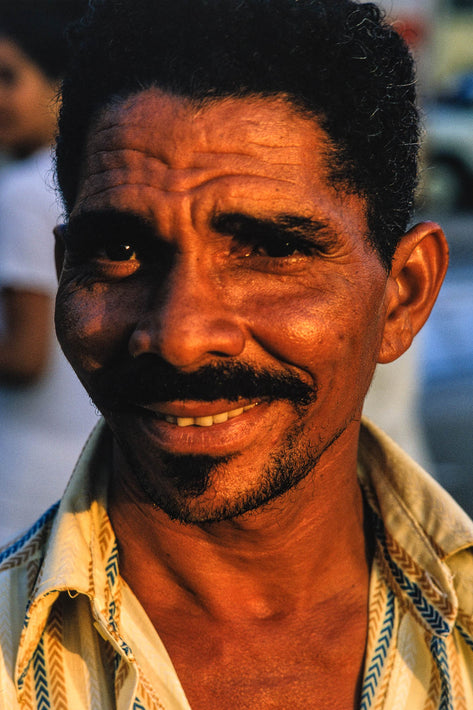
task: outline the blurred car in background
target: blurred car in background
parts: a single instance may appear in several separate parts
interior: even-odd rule
[[[473,211],[440,215],[430,211],[416,216],[419,220],[432,218],[442,224],[450,246],[450,264],[445,281],[431,315],[419,336],[420,342],[421,397],[419,405],[432,463],[429,469],[473,518]]]
[[[449,85],[436,99],[424,106],[424,123],[425,133],[422,155],[423,162],[418,205],[421,217],[437,219],[444,228],[451,250],[450,266],[436,305],[421,335],[423,345],[422,360],[422,394],[420,407],[433,462],[433,472],[473,518],[473,69],[453,78]]]
[[[473,69],[454,78],[448,88],[433,101],[429,102],[424,109],[424,122],[425,133],[422,156],[423,164],[419,194],[419,205],[423,208],[446,212],[473,208]]]

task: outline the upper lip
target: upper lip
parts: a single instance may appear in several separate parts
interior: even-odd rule
[[[260,403],[261,399],[240,399],[236,401],[222,400],[215,400],[210,402],[182,401],[163,402],[140,404],[139,406],[152,411],[163,416],[168,415],[176,417],[196,417],[211,416],[251,405]]]

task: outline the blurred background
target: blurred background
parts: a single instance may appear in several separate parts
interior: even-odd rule
[[[382,0],[378,3],[383,6],[391,20],[413,49],[418,64],[418,80],[422,106],[424,131],[421,174],[416,221],[426,218],[439,222],[444,229],[451,248],[451,260],[446,280],[430,319],[417,339],[415,353],[417,361],[414,365],[418,378],[405,376],[407,390],[412,383],[413,390],[405,392],[404,403],[411,397],[425,450],[423,462],[469,513],[473,516],[473,0]],[[382,372],[373,389],[378,388],[378,404],[382,399],[383,381],[390,378]],[[389,397],[388,387],[393,385],[387,382],[384,394]]]

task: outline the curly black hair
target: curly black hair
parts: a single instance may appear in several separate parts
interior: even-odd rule
[[[88,13],[71,33],[73,61],[63,83],[57,154],[57,173],[67,212],[74,205],[87,132],[93,118],[115,97],[123,97],[152,86],[199,101],[224,97],[266,96],[283,95],[300,111],[318,119],[336,147],[330,159],[333,179],[366,198],[367,238],[388,270],[397,244],[405,231],[412,212],[417,176],[419,118],[416,103],[413,60],[405,43],[386,21],[376,4],[342,0],[156,0],[91,0]]]

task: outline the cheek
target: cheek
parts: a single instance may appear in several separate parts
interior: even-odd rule
[[[34,104],[29,93],[22,90],[17,90],[14,95],[10,103],[10,108],[11,114],[15,116],[15,118],[18,123],[18,130],[26,125],[33,125],[37,119],[34,113],[30,109],[32,105],[38,105],[37,100]]]
[[[275,300],[261,297],[254,300],[251,319],[253,336],[260,345],[275,358],[302,369],[318,378],[323,370],[330,379],[343,378],[344,374],[354,376],[358,371],[369,379],[376,361],[382,335],[381,293],[360,294],[350,290],[333,288],[316,291],[312,289],[298,294],[293,292]]]
[[[66,356],[76,371],[91,372],[102,366],[106,362],[126,349],[129,335],[133,327],[133,315],[127,307],[127,299],[112,298],[105,287],[99,283],[89,287],[77,288],[60,284],[56,301],[56,311],[55,316],[57,336]]]

